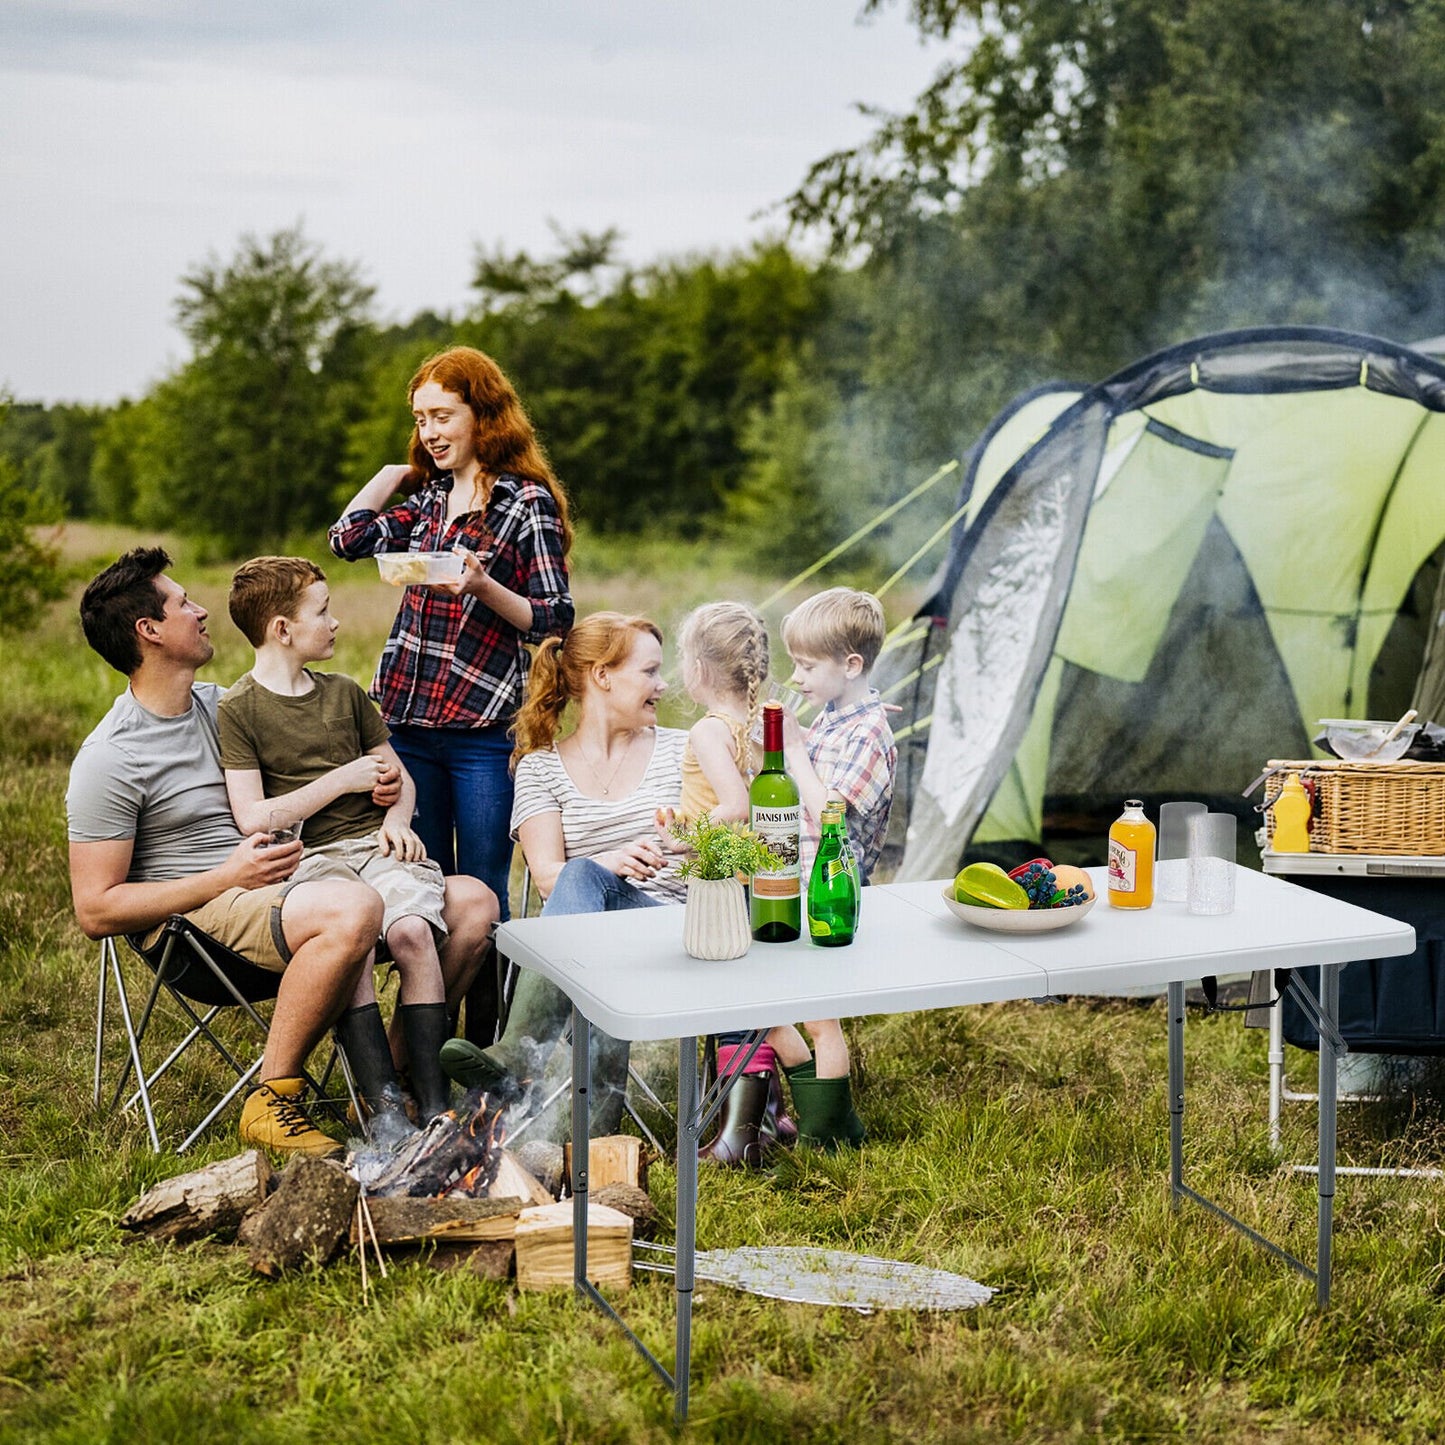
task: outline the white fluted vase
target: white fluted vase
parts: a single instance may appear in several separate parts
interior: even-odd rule
[[[688,878],[684,919],[684,946],[689,955],[702,960],[724,960],[740,957],[747,953],[752,942],[747,897],[743,884],[735,878],[716,880]]]

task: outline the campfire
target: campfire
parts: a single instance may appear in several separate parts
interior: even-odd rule
[[[474,1089],[456,1109],[437,1116],[421,1133],[409,1137],[393,1152],[362,1147],[348,1155],[347,1168],[357,1180],[363,1194],[376,1197],[445,1198],[449,1197],[486,1198],[496,1182],[503,1156],[504,1110],[501,1106],[490,1108],[487,1096]]]
[[[371,1285],[366,1260],[369,1247],[384,1277],[388,1272],[384,1252],[405,1252],[441,1269],[464,1269],[482,1278],[516,1277],[517,1288],[536,1289],[572,1283],[572,1203],[558,1198],[568,1172],[563,1147],[529,1140],[519,1156],[506,1147],[508,1112],[475,1090],[456,1108],[388,1147],[357,1141],[343,1163],[321,1158],[293,1158],[278,1181],[263,1153],[255,1150],[159,1184],[135,1202],[120,1221],[123,1227],[150,1239],[184,1241],[209,1236],[232,1236],[249,1250],[253,1269],[269,1277],[330,1259],[349,1242],[361,1252],[363,1297]],[[590,1141],[589,1277],[620,1288],[630,1282],[632,1232],[646,1235],[658,1216],[646,1192],[640,1141],[628,1135]]]

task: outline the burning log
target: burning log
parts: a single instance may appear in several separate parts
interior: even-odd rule
[[[236,1230],[247,1213],[265,1203],[275,1175],[265,1155],[253,1149],[235,1157],[178,1176],[154,1186],[134,1202],[120,1220],[121,1227],[153,1240],[184,1242],[214,1234],[228,1234]]]
[[[358,1184],[340,1165],[324,1159],[303,1156],[293,1159],[286,1167],[276,1191],[252,1219],[248,1220],[243,1241],[249,1246],[251,1268],[272,1279],[306,1262],[325,1263],[347,1238],[358,1195]]]
[[[485,1099],[477,1099],[474,1093],[457,1113],[439,1114],[414,1140],[407,1142],[383,1172],[366,1183],[369,1197],[376,1198],[397,1195],[423,1198],[453,1195],[484,1197],[493,1185],[502,1159],[502,1108],[487,1109]]]
[[[524,1210],[516,1223],[515,1240],[517,1283],[518,1290],[538,1290],[572,1285],[573,1279],[573,1202],[567,1201]],[[589,1207],[587,1279],[599,1287],[626,1289],[631,1283],[632,1220],[628,1216],[605,1206],[593,1205]]]
[[[487,1191],[488,1197],[495,1198],[514,1196],[527,1205],[542,1205],[554,1203],[555,1196],[508,1150],[499,1150],[493,1180]]]
[[[561,1145],[548,1140],[528,1139],[511,1151],[514,1157],[547,1191],[551,1199],[555,1200],[561,1196],[565,1179],[564,1152]]]

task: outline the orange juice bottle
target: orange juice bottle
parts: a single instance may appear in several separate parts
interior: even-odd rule
[[[1111,906],[1129,909],[1148,909],[1153,903],[1156,828],[1144,815],[1142,800],[1127,800],[1124,812],[1110,828],[1108,847],[1108,900]]]

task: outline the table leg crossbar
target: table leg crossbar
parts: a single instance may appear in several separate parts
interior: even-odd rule
[[[1318,1213],[1316,1263],[1313,1268],[1183,1182],[1184,1055],[1185,985],[1181,982],[1168,984],[1168,1073],[1170,1133],[1171,1198],[1175,1204],[1185,1198],[1197,1203],[1316,1284],[1317,1302],[1322,1306],[1328,1302],[1331,1282],[1331,1246],[1337,1146],[1336,1123],[1338,1054],[1348,1050],[1338,1031],[1339,964],[1321,966],[1319,999],[1313,997],[1295,973],[1287,986],[1315,1022],[1319,1038],[1319,1118]]]

